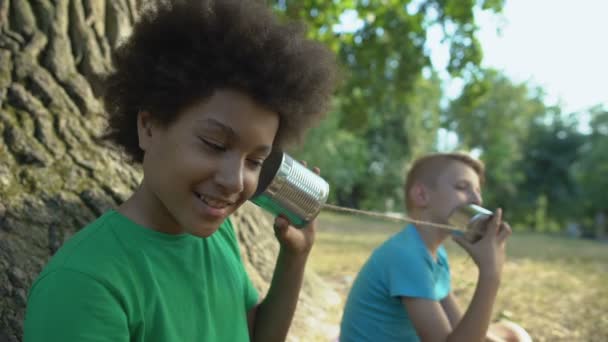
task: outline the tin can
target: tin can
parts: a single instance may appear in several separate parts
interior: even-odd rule
[[[480,206],[473,204],[470,204],[456,208],[451,214],[448,219],[449,224],[462,230],[462,233],[467,240],[471,242],[478,242],[484,235],[486,230],[488,219],[492,217],[493,212]]]
[[[294,227],[303,228],[317,216],[326,202],[329,194],[329,184],[322,178],[282,151],[274,150],[263,164],[257,189],[250,201],[276,216],[280,215],[286,217]]]

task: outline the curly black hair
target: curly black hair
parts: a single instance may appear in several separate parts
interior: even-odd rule
[[[266,6],[255,0],[180,0],[182,1],[159,2],[143,11],[139,21],[135,24],[131,35],[114,53],[115,70],[105,78],[104,105],[109,118],[105,138],[124,149],[134,162],[142,162],[144,152],[139,148],[137,130],[137,116],[139,111],[146,110],[161,124],[170,125],[184,108],[212,95],[215,89],[228,88],[244,92],[261,105],[279,113],[279,128],[274,144],[280,147],[290,142],[299,141],[307,129],[326,113],[335,85],[337,70],[335,56],[322,44],[306,39],[304,27],[299,23],[281,23]]]

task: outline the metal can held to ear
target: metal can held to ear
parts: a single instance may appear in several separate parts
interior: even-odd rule
[[[276,216],[281,215],[287,218],[294,227],[303,228],[317,216],[325,203],[329,194],[329,184],[322,178],[280,150],[274,150],[263,164],[257,189],[250,201]]]
[[[448,219],[449,224],[463,230],[464,237],[470,242],[477,242],[483,237],[487,228],[488,220],[493,216],[493,212],[480,206],[473,204],[469,204],[457,208],[452,212]]]

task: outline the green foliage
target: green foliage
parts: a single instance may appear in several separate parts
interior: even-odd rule
[[[450,59],[448,70],[455,75],[461,74],[465,67],[478,65],[481,60],[481,53],[475,34],[477,27],[474,21],[473,10],[476,4],[484,9],[499,12],[502,8],[504,0],[481,1],[443,0],[410,1],[388,0],[380,1],[361,0],[339,1],[297,0],[274,1],[274,8],[284,16],[304,20],[309,27],[311,37],[322,41],[335,50],[344,66],[345,82],[339,93],[342,111],[345,115],[341,124],[351,130],[365,130],[369,119],[379,111],[398,107],[406,101],[405,95],[411,92],[422,68],[431,65],[425,46],[427,29],[432,25],[441,25],[444,29],[446,41],[450,46]],[[354,25],[354,29],[341,28],[346,23]],[[345,15],[351,19],[346,22]]]
[[[606,200],[608,191],[608,179],[606,175],[608,171],[608,132],[608,109],[598,106],[588,111],[591,116],[591,132],[581,149],[579,158],[573,168],[574,178],[581,187],[581,195],[577,207],[581,208],[582,214],[592,218],[599,213],[608,213],[608,205]],[[583,226],[587,231],[594,231],[593,220],[589,219],[588,223]]]
[[[580,200],[581,189],[574,176],[572,166],[581,156],[580,151],[587,137],[578,131],[578,124],[574,115],[564,115],[557,111],[547,113],[543,120],[536,120],[530,130],[530,134],[523,147],[524,153],[522,160],[516,166],[525,174],[525,178],[518,183],[518,201],[515,205],[516,209],[521,212],[528,210],[544,196],[547,200],[545,211],[547,215],[557,222],[563,225],[571,218],[581,214],[581,205],[572,205]],[[536,229],[541,231],[547,228],[536,224]]]
[[[527,230],[531,228],[538,232],[554,232],[559,231],[559,227],[557,223],[550,218],[548,214],[548,197],[544,194],[540,194],[537,199],[533,206],[529,208],[526,216],[527,220],[522,221],[527,225],[523,228]]]
[[[604,175],[608,174],[608,142],[608,111],[601,108],[597,108],[591,111],[592,118],[591,123],[592,131],[590,135],[590,139],[584,147],[583,153],[584,157],[580,161],[580,165],[578,171],[578,179],[583,186],[589,202],[594,202],[589,206],[599,210],[606,210],[608,206],[606,203],[606,195],[608,192],[608,178]]]
[[[435,143],[435,135],[440,123],[440,112],[439,103],[441,92],[438,78],[434,76],[430,79],[419,78],[416,83],[414,92],[408,97],[412,100],[395,112],[388,110],[374,116],[365,134],[355,133],[340,126],[340,115],[330,115],[319,127],[312,129],[304,146],[292,152],[297,158],[307,160],[321,168],[323,177],[333,186],[329,201],[343,205],[373,209],[386,209],[386,201],[394,203],[393,209],[400,210],[403,206],[402,188],[404,173],[404,166],[409,156],[422,154],[433,150]]]
[[[358,136],[346,130],[338,129],[338,116],[331,116],[318,127],[311,130],[306,143],[303,147],[293,153],[299,159],[308,161],[321,169],[322,176],[328,181],[331,187],[329,201],[334,203],[343,201],[356,191],[359,184],[366,173],[369,162],[369,157],[365,141]]]
[[[490,207],[503,207],[510,221],[519,229],[532,229],[542,232],[558,232],[570,222],[579,222],[588,227],[593,226],[593,220],[588,219],[600,212],[606,212],[605,195],[608,190],[608,184],[602,172],[608,172],[608,157],[605,152],[608,147],[608,114],[600,107],[590,110],[592,134],[582,134],[579,128],[578,113],[566,115],[557,107],[545,106],[542,92],[527,85],[513,83],[503,75],[493,70],[488,70],[477,74],[475,78],[465,86],[462,95],[451,103],[444,117],[444,127],[457,132],[462,149],[474,149],[480,152],[480,158],[485,162],[487,170],[487,182],[484,195],[485,204]]]
[[[605,195],[606,187],[599,191],[594,189],[602,182],[592,178],[596,173],[583,165],[599,163],[607,160],[596,146],[598,142],[589,141],[589,137],[580,132],[576,114],[564,115],[559,108],[545,106],[542,92],[525,84],[515,84],[503,75],[492,69],[476,74],[475,78],[465,86],[461,96],[451,102],[444,118],[445,127],[458,133],[462,149],[474,149],[480,152],[480,158],[485,162],[487,170],[487,182],[484,194],[485,204],[489,207],[503,207],[509,219],[517,229],[532,229],[543,232],[557,232],[569,222],[584,215],[590,203],[599,201],[600,193]],[[590,180],[586,190],[581,179]],[[595,120],[602,120],[599,114]],[[596,134],[598,141],[603,139]],[[580,170],[576,174],[576,165]],[[594,198],[589,202],[588,197]]]
[[[516,185],[522,182],[525,176],[517,164],[522,160],[524,151],[523,147],[530,135],[530,127],[535,120],[543,117],[548,111],[543,102],[542,93],[532,90],[525,84],[514,84],[502,74],[494,70],[487,70],[480,73],[470,82],[465,86],[460,97],[451,102],[444,118],[445,127],[457,133],[461,144],[461,149],[470,150],[474,149],[479,151],[488,171],[486,189],[490,189],[484,195],[486,202],[493,206],[502,206],[507,209],[518,200],[518,190]]]
[[[604,176],[608,170],[608,113],[600,106],[591,110],[592,130],[590,134],[581,134],[575,115],[564,115],[559,107],[545,106],[543,90],[514,82],[496,70],[479,69],[482,52],[475,35],[477,28],[472,11],[476,7],[500,13],[504,0],[425,0],[421,1],[375,0],[328,1],[312,0],[278,0],[272,2],[277,12],[286,17],[301,19],[308,25],[310,36],[325,43],[336,52],[343,69],[343,81],[337,93],[334,109],[326,121],[311,131],[305,145],[291,152],[297,157],[319,166],[332,188],[329,201],[343,205],[379,210],[400,210],[403,206],[402,186],[405,166],[412,159],[437,149],[437,130],[442,127],[458,135],[459,149],[477,151],[487,167],[487,181],[484,196],[485,204],[490,207],[502,206],[516,228],[555,232],[572,220],[591,226],[597,212],[607,212],[604,197],[608,190],[608,182]],[[425,47],[427,31],[434,25],[442,27],[451,52],[447,70],[466,81],[462,94],[445,108],[439,107],[442,99],[441,81],[432,67]]]
[[[526,176],[516,184],[517,192],[516,200],[512,205],[513,217],[529,227],[542,232],[561,230],[570,222],[578,222],[590,236],[595,229],[594,217],[599,213],[606,212],[605,195],[608,191],[608,183],[603,176],[603,172],[608,172],[608,156],[605,152],[608,147],[608,115],[600,106],[590,110],[592,132],[586,135],[580,131],[578,122],[579,112],[565,115],[555,108],[548,108],[547,114],[541,120],[537,120],[532,124],[528,137],[522,146],[523,157],[515,166]]]
[[[323,173],[334,189],[331,199],[343,205],[360,206],[370,209],[384,209],[385,198],[391,199],[397,207],[402,205],[403,166],[412,157],[433,150],[439,125],[441,90],[439,78],[432,72],[426,73],[427,77],[422,77],[422,69],[433,70],[425,47],[427,31],[432,24],[444,27],[446,41],[451,47],[449,70],[454,76],[479,64],[481,53],[474,35],[477,28],[474,21],[473,8],[478,6],[497,12],[502,9],[503,1],[427,0],[423,1],[375,0],[330,1],[310,0],[278,0],[272,2],[276,11],[285,17],[303,20],[309,27],[310,36],[325,43],[335,51],[343,68],[343,81],[336,95],[338,99],[330,120],[311,133],[306,146],[294,152],[297,157],[309,160],[323,167]]]
[[[503,207],[516,229],[533,229],[544,232],[558,231],[569,222],[578,222],[590,230],[597,214],[608,210],[604,197],[608,190],[608,153],[608,111],[603,107],[590,109],[591,133],[581,133],[576,114],[565,115],[558,106],[545,106],[543,91],[523,83],[514,83],[499,71],[479,69],[482,52],[475,35],[477,27],[473,13],[475,7],[499,13],[505,0],[401,0],[360,0],[338,1],[304,0],[278,0],[272,2],[277,12],[286,17],[301,19],[308,25],[310,36],[325,43],[336,52],[343,69],[343,81],[337,93],[334,109],[326,121],[311,131],[305,145],[291,152],[297,157],[319,166],[332,188],[330,203],[377,210],[400,210],[403,206],[402,188],[405,165],[414,158],[437,149],[437,129],[444,128],[458,135],[458,149],[477,151],[488,169],[483,202],[489,207]],[[434,24],[441,27],[450,50],[449,73],[466,81],[462,94],[445,108],[439,107],[442,99],[441,81],[432,67],[425,47],[427,32]]]

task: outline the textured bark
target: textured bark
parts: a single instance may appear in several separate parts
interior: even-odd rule
[[[141,1],[135,0],[0,0],[0,342],[21,340],[27,293],[32,282],[53,253],[74,233],[108,209],[116,206],[128,197],[141,178],[140,170],[127,164],[117,151],[98,139],[106,123],[98,96],[101,76],[111,69],[111,51],[129,34]],[[262,295],[267,288],[273,270],[278,247],[273,235],[269,217],[249,203],[235,215],[235,223],[247,269]],[[290,340],[305,339],[313,334],[324,309],[322,302],[327,289],[315,274],[308,274]]]

